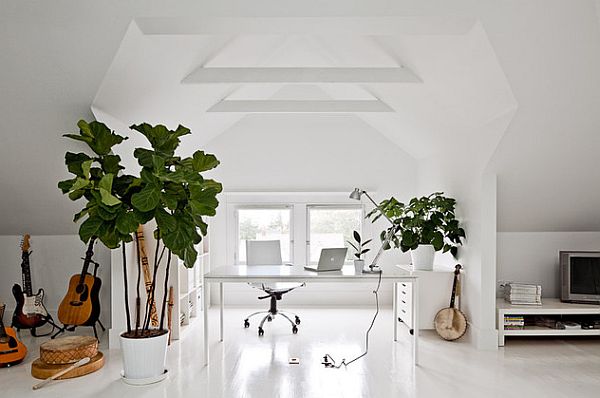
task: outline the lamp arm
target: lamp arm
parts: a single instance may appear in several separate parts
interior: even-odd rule
[[[369,267],[372,269],[377,266],[377,265],[379,258],[383,252],[385,247],[389,242],[394,233],[394,229],[390,228],[386,234],[385,238],[377,254]]]
[[[372,198],[366,191],[362,191],[362,195],[363,193],[372,203],[375,207],[377,209],[378,209],[381,214],[393,225],[394,225],[394,222],[385,214],[381,208]]]

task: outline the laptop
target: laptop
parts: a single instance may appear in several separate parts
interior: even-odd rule
[[[326,248],[321,250],[320,257],[318,264],[316,265],[305,266],[304,268],[308,270],[320,272],[325,271],[337,271],[341,270],[344,264],[348,248]]]

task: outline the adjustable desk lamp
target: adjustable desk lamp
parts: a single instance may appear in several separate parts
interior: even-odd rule
[[[394,233],[394,229],[390,228],[387,232],[384,239],[381,247],[375,257],[368,270],[363,269],[363,273],[377,273],[381,272],[381,270],[377,263],[384,249],[389,242]],[[373,204],[378,211],[394,226],[394,222],[385,214],[379,206],[370,196],[367,192],[358,188],[356,188],[350,193],[349,198],[356,200],[361,200],[362,195],[365,195]]]

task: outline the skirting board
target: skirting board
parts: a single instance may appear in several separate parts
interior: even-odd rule
[[[498,331],[495,329],[482,329],[478,328],[471,324],[468,325],[471,331],[471,343],[475,345],[478,350],[498,350]]]

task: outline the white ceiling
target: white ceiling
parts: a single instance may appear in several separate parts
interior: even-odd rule
[[[504,231],[599,230],[600,169],[597,165],[600,122],[600,29],[595,1],[534,0],[484,1],[404,0],[345,0],[317,1],[259,0],[183,1],[172,4],[161,1],[101,2],[65,0],[60,2],[24,2],[8,0],[0,2],[0,234],[34,233],[41,234],[73,233],[75,226],[69,221],[76,206],[62,197],[55,183],[67,175],[63,163],[63,152],[74,147],[59,135],[71,131],[79,118],[91,119],[90,107],[118,130],[132,122],[143,121],[190,125],[200,146],[222,135],[247,114],[205,112],[221,100],[381,100],[395,112],[354,114],[412,156],[425,162],[441,151],[455,150],[463,164],[485,164],[498,175],[499,228]],[[414,72],[422,83],[350,84],[335,83],[255,84],[181,84],[182,80],[199,67],[248,66],[396,67],[402,65]]]

